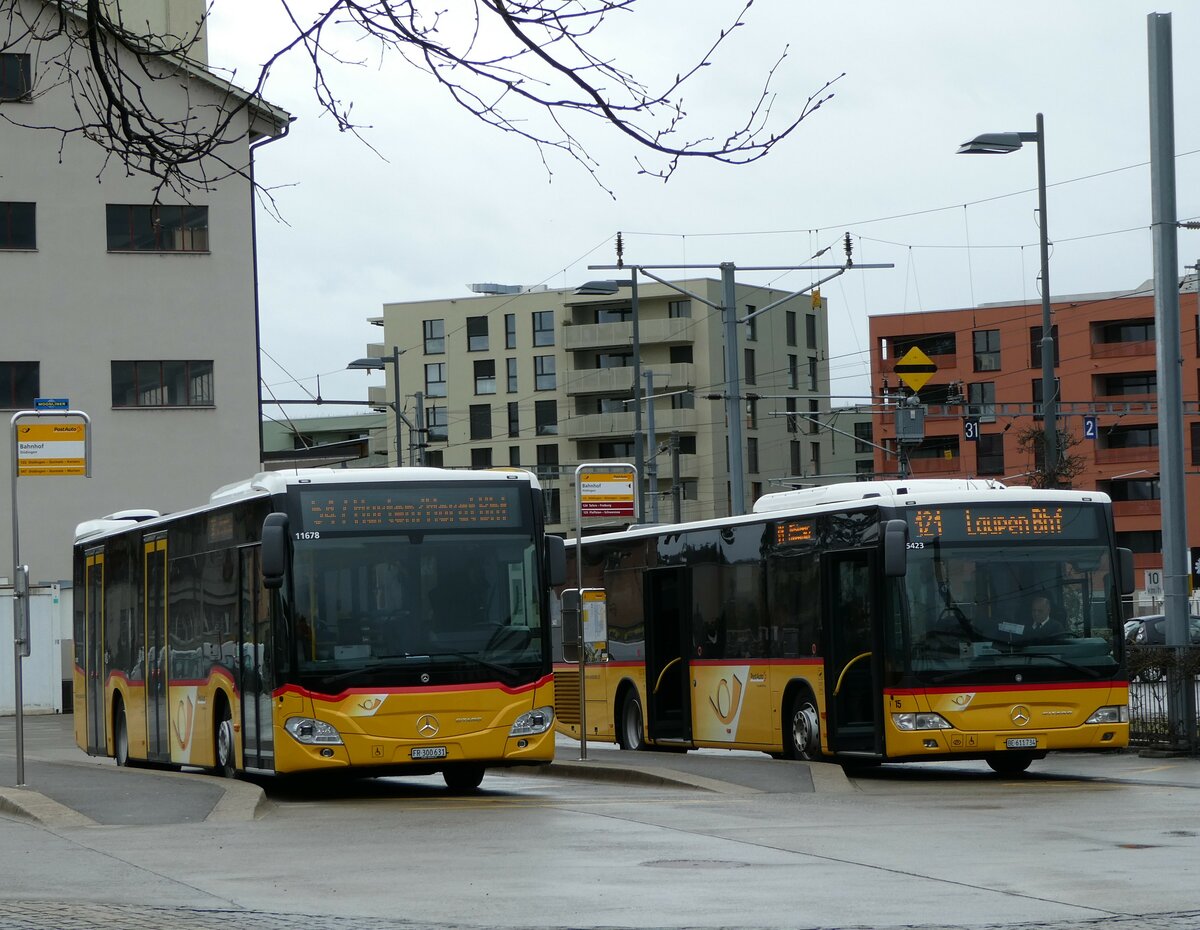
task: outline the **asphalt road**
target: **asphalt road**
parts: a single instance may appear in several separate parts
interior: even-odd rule
[[[521,771],[490,775],[474,796],[451,796],[438,777],[384,779],[319,788],[223,781],[204,775],[117,770],[110,762],[89,760],[70,743],[70,718],[26,718],[26,788],[3,788],[0,827],[0,928],[218,927],[393,928],[661,928],[956,927],[1153,930],[1198,927],[1200,759],[1144,759],[1133,754],[1052,756],[1023,778],[1001,780],[981,765],[895,766],[848,780],[835,765],[783,763],[753,753],[628,754],[594,743],[581,763],[578,745],[563,739],[549,775]],[[0,786],[13,781],[12,721],[0,720]],[[13,798],[43,799],[50,817],[20,812]]]

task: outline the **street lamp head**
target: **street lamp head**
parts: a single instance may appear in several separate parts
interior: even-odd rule
[[[347,370],[383,370],[386,364],[392,363],[392,358],[388,357],[365,357],[354,360],[346,366]]]
[[[574,290],[574,294],[578,296],[606,296],[616,294],[621,287],[630,287],[633,282],[628,279],[623,280],[597,280],[585,282]]]
[[[1022,138],[1028,133],[1008,132],[1000,133],[987,133],[980,135],[969,141],[962,144],[957,150],[957,154],[1008,154],[1018,150],[1022,147],[1023,141],[1033,141]]]

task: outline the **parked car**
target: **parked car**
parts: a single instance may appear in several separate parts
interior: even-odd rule
[[[1126,630],[1127,642],[1136,645],[1163,645],[1166,641],[1166,619],[1164,614],[1156,614],[1131,619],[1126,622]],[[1200,616],[1192,614],[1189,618],[1189,639],[1192,644],[1200,644]],[[1130,632],[1130,623],[1137,622]]]

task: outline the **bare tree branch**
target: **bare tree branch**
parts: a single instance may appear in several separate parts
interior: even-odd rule
[[[761,89],[741,122],[720,132],[691,130],[682,95],[744,25],[753,0],[738,3],[736,15],[714,40],[660,89],[652,89],[603,50],[616,39],[610,18],[636,12],[637,0],[460,0],[445,10],[425,0],[320,0],[314,9],[304,0],[276,0],[292,33],[282,45],[269,51],[250,87],[233,87],[234,74],[209,67],[195,44],[211,8],[181,35],[161,35],[148,24],[125,21],[113,0],[0,0],[1,50],[36,50],[41,54],[32,98],[65,85],[72,95],[74,119],[46,126],[8,107],[0,115],[11,123],[61,133],[63,141],[78,134],[102,146],[126,171],[148,174],[159,180],[159,190],[206,190],[221,179],[248,170],[233,153],[243,151],[255,116],[264,109],[271,69],[287,55],[303,58],[311,71],[313,95],[340,130],[362,136],[351,102],[341,99],[333,83],[339,66],[365,64],[366,56],[349,59],[342,49],[351,41],[380,61],[395,56],[440,85],[454,102],[489,126],[532,142],[550,173],[549,152],[572,158],[600,184],[598,166],[578,132],[591,120],[616,129],[643,153],[635,157],[639,172],[668,180],[684,159],[697,158],[742,165],[764,157],[832,96],[833,77],[781,121],[774,115],[779,102],[772,84],[788,54],[786,46],[766,72]],[[161,84],[184,88],[186,105],[161,90]],[[194,82],[207,79],[216,92],[196,93]]]

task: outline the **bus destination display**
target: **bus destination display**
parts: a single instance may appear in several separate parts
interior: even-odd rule
[[[955,542],[998,540],[1054,540],[1096,542],[1098,538],[1095,507],[1056,503],[1049,505],[1023,505],[1003,507],[984,505],[963,506],[918,507],[909,511],[910,539],[917,541],[939,539]]]
[[[359,488],[343,491],[336,488],[302,491],[300,495],[302,524],[304,532],[368,532],[446,530],[458,528],[516,528],[522,525],[520,501],[517,487],[464,487],[415,488]]]
[[[789,545],[813,542],[816,538],[815,527],[815,520],[791,520],[778,523],[776,527],[776,545]]]

